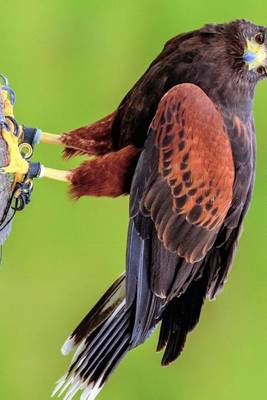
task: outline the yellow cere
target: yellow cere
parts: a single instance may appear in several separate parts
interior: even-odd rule
[[[251,70],[265,64],[267,55],[265,46],[264,44],[260,44],[255,41],[255,39],[249,40],[247,38],[247,46],[245,52],[245,53],[250,54],[254,56],[252,60],[248,62],[248,66],[249,70]]]

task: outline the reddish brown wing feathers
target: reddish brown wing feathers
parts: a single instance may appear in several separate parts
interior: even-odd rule
[[[159,152],[158,177],[143,198],[143,207],[149,211],[157,229],[158,235],[168,249],[181,255],[189,262],[194,262],[204,257],[212,244],[231,204],[234,178],[234,166],[230,142],[225,131],[222,117],[208,96],[197,86],[190,84],[182,84],[174,87],[162,98],[151,127],[155,134],[155,143]],[[192,242],[186,249],[186,247],[191,234],[195,242],[195,249]],[[171,198],[166,200],[168,193]],[[167,184],[167,188],[163,186]]]
[[[162,100],[152,126],[157,132],[157,144],[160,150],[159,167],[159,172],[167,181],[171,188],[173,199],[173,209],[187,216],[188,221],[194,224],[205,226],[208,230],[219,226],[225,217],[232,199],[232,191],[234,176],[234,170],[231,147],[228,137],[224,130],[222,117],[211,101],[199,87],[189,84],[184,84],[174,88]],[[166,124],[161,124],[162,115]]]

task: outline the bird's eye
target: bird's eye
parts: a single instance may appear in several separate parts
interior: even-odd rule
[[[257,69],[258,74],[262,75],[265,74],[266,74],[266,70],[264,66],[259,66]]]
[[[265,40],[265,36],[263,32],[259,32],[255,37],[255,41],[259,44],[261,45],[263,44]]]

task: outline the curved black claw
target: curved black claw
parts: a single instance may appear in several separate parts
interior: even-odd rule
[[[18,137],[19,135],[19,126],[16,120],[13,116],[6,116],[5,118],[13,124],[14,130],[13,129],[12,134]],[[5,127],[10,131],[11,129],[8,123],[9,122],[6,122]]]

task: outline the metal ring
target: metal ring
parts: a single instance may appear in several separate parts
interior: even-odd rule
[[[27,189],[25,190],[30,191],[31,191],[33,187],[33,183],[32,179],[29,178],[25,180],[24,184],[27,185]]]
[[[19,150],[21,154],[24,157],[22,158],[28,159],[32,156],[33,152],[33,148],[32,147],[29,143],[24,142],[19,145]]]

